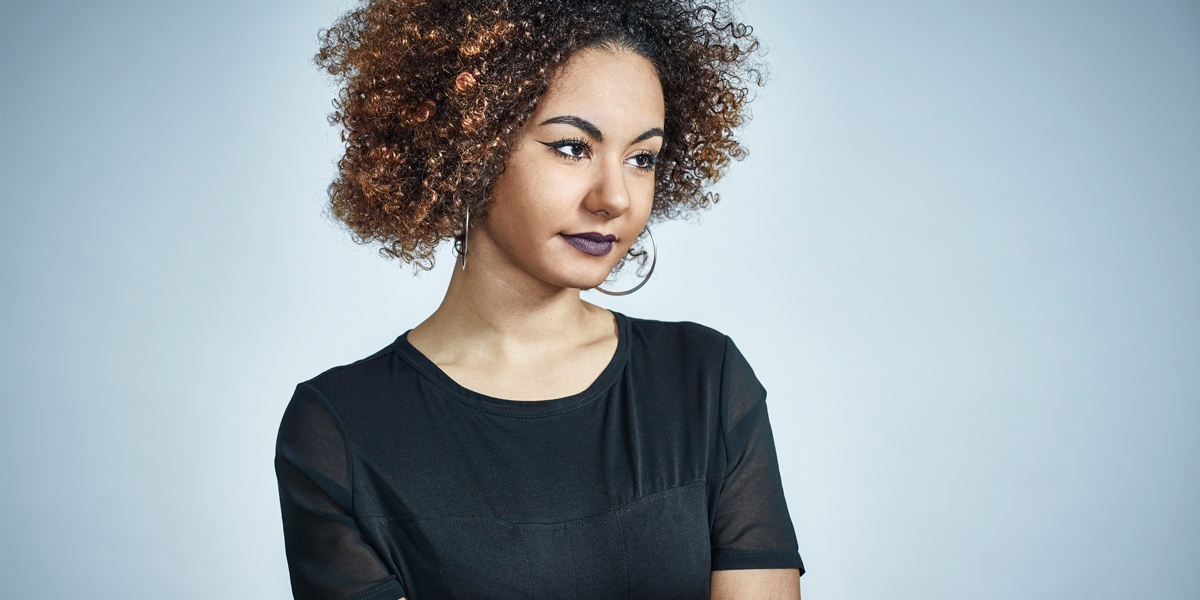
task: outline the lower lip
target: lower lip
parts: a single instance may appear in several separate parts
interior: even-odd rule
[[[584,253],[593,256],[603,256],[609,253],[612,248],[613,242],[596,242],[586,239],[578,237],[561,234],[560,235],[565,241]]]

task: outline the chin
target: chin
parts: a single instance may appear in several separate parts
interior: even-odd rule
[[[591,289],[601,285],[605,282],[605,278],[599,278],[580,285],[573,287],[578,287],[579,289],[584,290]]]
[[[582,278],[578,277],[565,279],[564,287],[575,288],[582,290],[592,289],[593,288],[604,283],[606,277],[603,276],[599,277],[590,277]]]
[[[581,269],[568,272],[562,272],[551,281],[557,285],[569,288],[575,288],[583,290],[593,288],[604,283],[611,271],[598,272],[594,267],[592,268]]]

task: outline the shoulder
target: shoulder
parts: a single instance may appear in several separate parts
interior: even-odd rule
[[[387,385],[395,371],[397,359],[395,350],[396,341],[367,356],[348,363],[331,367],[310,378],[299,383],[298,390],[309,390],[318,394],[329,404],[329,408],[336,410],[341,408],[342,401],[346,398],[361,398],[367,396],[371,390],[376,390]]]
[[[398,360],[393,343],[361,359],[329,368],[314,376],[297,384],[293,395],[285,409],[280,428],[280,438],[329,440],[336,439],[350,439],[362,422],[364,414],[369,415],[374,412],[393,383]],[[317,441],[322,445],[328,441]]]
[[[634,354],[641,353],[658,361],[671,358],[690,365],[704,365],[706,369],[719,368],[724,362],[732,342],[727,335],[709,326],[689,321],[666,321],[625,317],[628,321],[628,328],[631,350]]]
[[[748,361],[729,336],[713,328],[690,321],[663,321],[626,317],[629,322],[630,335],[635,352],[640,350],[660,364],[665,360],[681,365],[694,365],[706,371],[715,371],[721,374],[722,387],[752,391],[753,396],[765,395]]]
[[[711,327],[690,321],[666,321],[627,317],[630,335],[634,341],[658,345],[674,345],[692,348],[722,349],[729,339],[725,334]]]

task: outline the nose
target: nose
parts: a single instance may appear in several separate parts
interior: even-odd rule
[[[584,200],[585,208],[594,214],[604,214],[607,218],[612,219],[619,217],[629,210],[631,203],[631,197],[623,162],[618,159],[602,161],[594,172],[594,180]]]

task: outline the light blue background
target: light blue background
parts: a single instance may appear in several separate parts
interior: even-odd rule
[[[806,566],[805,599],[1200,598],[1200,4],[1193,1],[845,1],[751,2],[745,14],[769,46],[773,73],[744,138],[752,153],[721,186],[723,202],[695,223],[656,227],[661,253],[653,281],[629,299],[587,298],[634,316],[703,322],[733,336],[768,389],[784,481]],[[2,12],[0,419],[0,596],[13,599],[284,598],[289,592],[272,458],[277,423],[295,383],[383,347],[437,307],[451,262],[420,278],[354,244],[321,214],[339,143],[325,120],[333,90],[310,63],[317,31],[348,5],[334,1],[176,2],[4,2]]]

